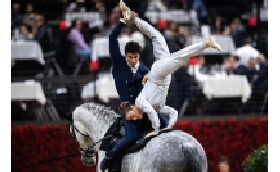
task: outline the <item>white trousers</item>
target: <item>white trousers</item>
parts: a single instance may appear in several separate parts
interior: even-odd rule
[[[135,24],[143,34],[147,35],[152,41],[153,48],[153,52],[156,59],[156,61],[152,66],[152,68],[149,75],[149,79],[159,84],[169,84],[170,82],[170,77],[168,77],[171,74],[185,64],[189,58],[193,56],[197,56],[199,54],[205,49],[205,45],[203,42],[194,44],[188,47],[186,47],[174,53],[170,53],[170,52],[163,35],[157,30],[146,22],[137,17],[134,22]]]
[[[152,127],[157,131],[159,130],[160,124],[157,114],[152,105],[160,105],[160,113],[168,113],[169,119],[168,128],[172,128],[176,122],[178,118],[178,111],[171,107],[165,105],[166,98],[171,79],[171,74],[185,64],[191,56],[195,56],[202,52],[206,48],[204,43],[198,43],[188,47],[184,48],[177,52],[170,54],[169,49],[167,45],[163,36],[160,32],[146,22],[139,18],[135,18],[134,22],[141,32],[149,37],[152,41],[153,47],[153,51],[156,61],[152,66],[151,70],[149,74],[149,80],[137,98],[135,102],[137,107],[141,109],[148,114],[149,119],[152,123]],[[150,82],[155,84],[148,83]]]

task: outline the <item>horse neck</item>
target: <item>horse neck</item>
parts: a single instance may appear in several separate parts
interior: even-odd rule
[[[94,122],[98,125],[92,125],[91,127],[91,131],[90,131],[93,138],[97,141],[103,138],[105,134],[108,130],[114,121],[115,120],[110,120],[100,119]]]
[[[92,103],[86,103],[84,104],[83,104],[75,110],[75,118],[77,118],[77,120],[82,122],[85,128],[95,143],[96,142],[97,142],[104,137],[105,134],[109,128],[115,120],[117,114],[113,111],[101,105]],[[99,145],[96,147],[99,148]]]

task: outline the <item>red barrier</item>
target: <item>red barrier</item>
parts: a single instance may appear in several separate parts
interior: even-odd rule
[[[222,154],[228,156],[231,168],[231,171],[239,172],[243,171],[241,165],[243,160],[256,148],[264,144],[268,144],[268,125],[267,116],[258,119],[254,118],[244,121],[239,121],[235,119],[208,121],[210,120],[198,121],[180,121],[176,124],[175,128],[183,130],[193,135],[202,145],[206,150],[208,161],[209,172],[216,172],[218,166],[219,158]],[[78,145],[70,134],[69,129],[66,125],[62,124],[30,125],[31,124],[12,128],[12,170],[17,169],[21,167],[56,158],[69,155],[79,154]],[[34,171],[55,172],[53,171],[64,172],[95,171],[95,167],[85,167],[80,160],[80,156],[76,156],[69,158],[53,161],[26,168],[23,171],[29,172]]]

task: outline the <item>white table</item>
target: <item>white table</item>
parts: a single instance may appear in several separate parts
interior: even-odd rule
[[[87,84],[84,85],[82,89],[81,94],[82,99],[85,99],[94,98],[96,94],[96,84],[93,80],[93,82],[91,82]]]
[[[234,53],[235,49],[233,40],[230,36],[220,35],[213,35],[213,36],[218,44],[221,46],[222,50],[223,51],[219,52],[215,49],[211,48],[209,48],[206,49],[201,53],[206,55],[217,54],[222,54],[227,53],[231,54]],[[192,36],[190,40],[191,45],[192,44],[202,42],[206,41],[205,40],[202,36]]]
[[[106,57],[110,57],[109,48],[109,38],[107,37],[103,38],[98,38],[93,40],[92,45],[92,58],[91,56],[92,61],[94,61],[98,60],[98,58]],[[144,39],[139,36],[140,35],[133,37],[122,37],[118,39],[119,45],[121,52],[122,55],[126,54],[124,52],[124,51],[126,43],[133,40],[133,41],[138,42],[139,42],[140,46],[144,47]]]
[[[20,82],[16,83],[11,83],[11,100],[14,101],[34,101],[34,100],[40,103],[41,104],[45,104],[46,102],[45,94],[44,93],[41,84],[36,82]]]
[[[83,20],[85,22],[89,22],[90,27],[102,27],[103,25],[103,21],[99,12],[69,12],[65,14],[65,17],[66,23],[68,27],[71,26],[71,22],[77,18],[79,18]]]
[[[190,23],[196,25],[198,24],[197,14],[195,10],[191,10],[188,12],[179,9],[176,9],[172,10],[164,11],[160,12],[152,11],[147,11],[145,14],[145,15],[154,26],[160,18],[167,20],[174,21],[178,23]]]
[[[217,98],[223,98],[240,97],[242,98],[242,102],[245,103],[250,97],[251,93],[251,89],[245,76],[231,75],[229,76],[209,76],[205,81],[203,85],[203,92],[206,96],[208,99]]]
[[[99,98],[103,101],[108,103],[110,98],[119,98],[119,96],[116,89],[114,80],[106,77],[102,78],[101,78],[96,81],[96,91]]]
[[[13,42],[12,40],[11,45],[11,57],[12,63],[13,65],[13,61],[18,60],[24,61],[25,60],[33,60],[38,61],[41,65],[45,65],[45,62],[42,49],[41,48],[39,43],[31,41],[21,41]]]

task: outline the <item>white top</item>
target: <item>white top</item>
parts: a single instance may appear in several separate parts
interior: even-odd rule
[[[259,51],[251,46],[252,45],[246,45],[237,49],[236,50],[235,55],[239,56],[240,58],[240,64],[242,64],[246,66],[247,66],[247,64],[250,58],[257,58],[259,55]]]

